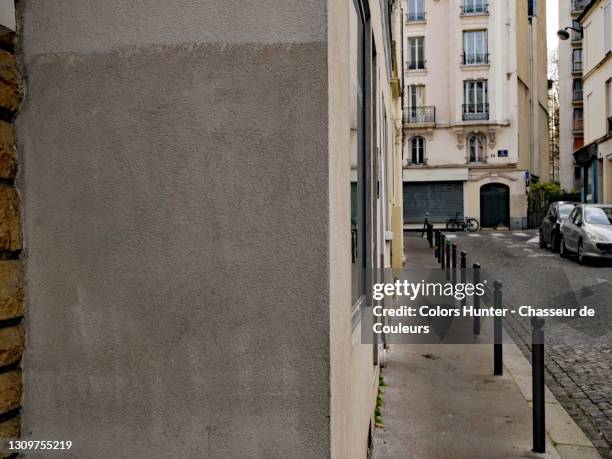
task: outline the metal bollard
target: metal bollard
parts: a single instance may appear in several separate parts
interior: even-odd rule
[[[545,322],[543,318],[535,317],[531,319],[532,331],[532,388],[533,410],[533,451],[537,453],[545,453],[545,393],[544,370],[544,326]]]
[[[433,225],[430,223],[428,223],[427,230],[427,238],[431,249],[432,247],[433,249]]]
[[[450,241],[446,241],[445,245],[446,271],[446,280],[449,281],[450,279],[450,274],[451,254],[451,246]]]
[[[444,270],[446,266],[446,256],[445,252],[446,248],[446,237],[445,235],[441,235],[440,251],[441,263],[441,268]]]
[[[473,263],[473,282],[476,286],[476,284],[480,283],[480,265],[477,263]],[[473,331],[474,335],[480,335],[480,317],[476,314],[473,320]],[[480,310],[480,296],[474,294],[473,298],[474,308],[477,313]]]
[[[453,242],[451,246],[452,250],[452,254],[451,258],[452,262],[452,283],[455,284],[457,280],[457,244]]]
[[[434,255],[436,261],[440,262],[439,254],[440,236],[440,232],[437,228],[434,233],[435,246]]]
[[[494,375],[503,375],[503,362],[502,327],[502,318],[499,316],[494,316]],[[498,281],[494,281],[494,309],[497,310],[502,308],[502,283]]]
[[[460,256],[460,281],[463,285],[464,284],[466,283],[466,278],[467,258],[467,254],[465,251],[461,251]],[[465,296],[461,301],[461,305],[462,309],[465,305],[466,307],[466,302],[467,298]]]

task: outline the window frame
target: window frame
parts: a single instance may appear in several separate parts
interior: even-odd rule
[[[408,164],[411,166],[422,166],[426,164],[426,140],[423,136],[419,135],[413,135],[409,140],[409,157]]]
[[[479,79],[477,80],[464,80],[464,104],[467,105],[476,105],[474,106],[483,105],[488,104],[488,79]]]
[[[487,0],[463,0],[463,13],[469,15],[474,15],[486,13],[488,9]]]
[[[368,107],[367,98],[369,97],[367,89],[368,79],[367,48],[367,21],[361,0],[353,0],[354,11],[357,21],[356,33],[357,43],[355,50],[356,81],[350,81],[355,84],[356,92],[352,95],[357,98],[355,107],[356,123],[357,130],[356,134],[357,178],[356,182],[351,181],[351,187],[356,183],[355,192],[351,191],[351,209],[356,206],[356,214],[355,219],[351,216],[351,296],[351,307],[354,312],[367,296],[367,227],[368,223],[367,216],[368,203],[367,194],[368,183],[367,176],[368,150],[367,113]],[[358,200],[354,204],[353,199]]]
[[[409,22],[416,22],[425,20],[425,0],[408,0],[408,9],[407,13]],[[411,8],[414,7],[414,10]]]
[[[581,48],[573,48],[572,51],[572,71],[576,71],[576,72],[580,71],[584,68],[583,63],[584,65],[583,56],[583,49]],[[580,70],[576,69],[576,64],[580,64]],[[578,55],[578,60],[577,58]]]
[[[486,138],[481,134],[473,133],[468,136],[467,141],[468,153],[467,157],[470,164],[475,163],[486,163]],[[474,153],[474,159],[472,159],[472,146],[477,150]],[[473,146],[472,144],[473,140],[475,142]]]
[[[488,63],[488,30],[486,29],[463,30],[463,52],[464,56],[463,65],[482,65]]]
[[[425,53],[425,36],[412,36],[407,38],[407,42],[408,70],[424,70],[426,66]]]

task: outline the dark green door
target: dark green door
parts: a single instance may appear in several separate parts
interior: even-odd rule
[[[482,186],[480,192],[480,202],[481,226],[488,228],[500,226],[509,226],[510,215],[509,202],[509,187],[502,184],[493,183]]]

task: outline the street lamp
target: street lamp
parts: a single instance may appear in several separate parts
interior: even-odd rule
[[[570,29],[578,33],[582,34],[583,31],[581,26],[579,29],[572,26],[569,26],[564,28],[557,31],[557,35],[559,39],[564,41],[569,39],[570,35],[568,31],[566,30]]]

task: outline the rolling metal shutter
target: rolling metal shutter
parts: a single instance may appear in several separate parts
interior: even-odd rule
[[[464,199],[463,198],[463,181],[445,181],[443,182],[404,182],[403,188],[404,223],[423,223],[428,212],[431,223],[443,223],[458,212],[460,217],[463,218]]]

